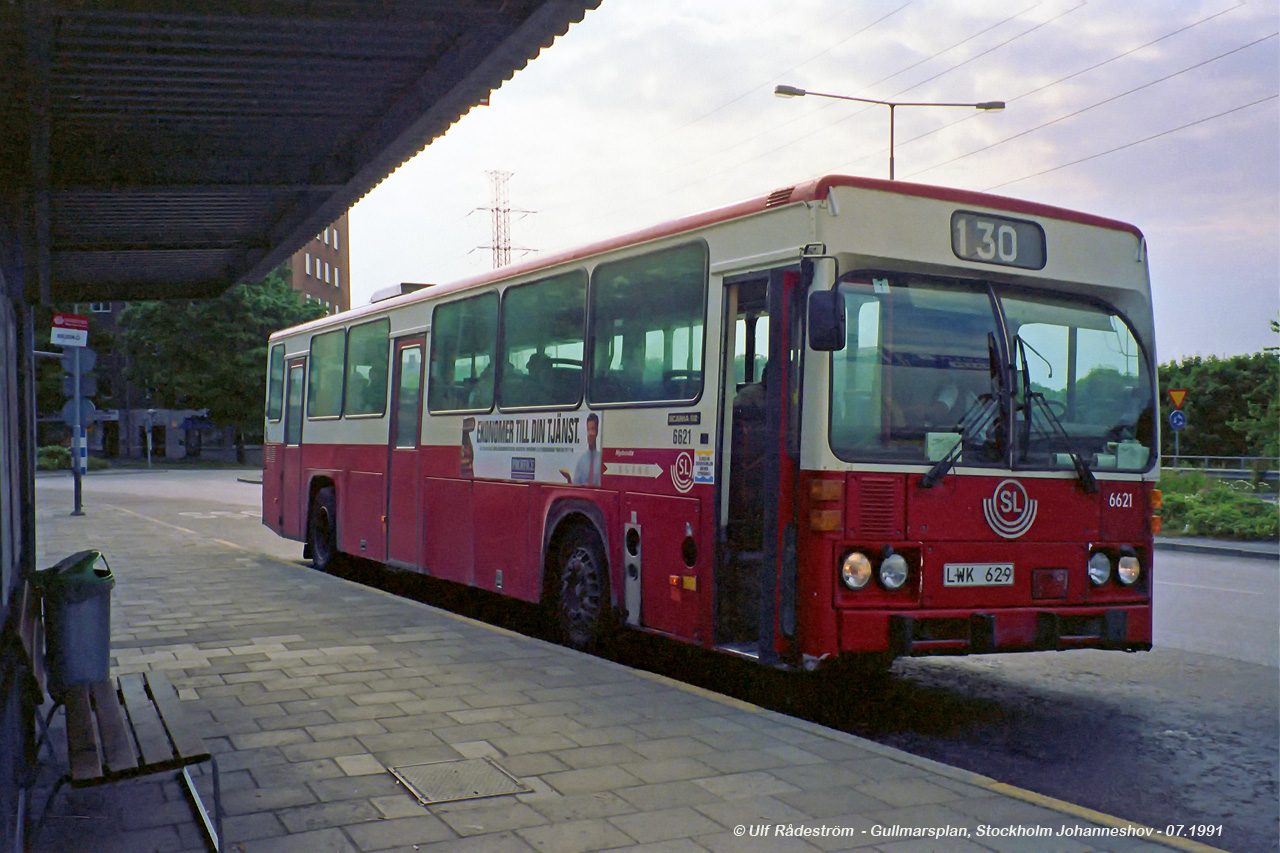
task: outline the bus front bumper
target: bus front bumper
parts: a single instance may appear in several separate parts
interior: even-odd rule
[[[840,613],[840,652],[889,652],[901,656],[915,656],[1096,648],[1134,651],[1151,649],[1151,611],[1149,603],[1131,606],[1059,608],[1013,608],[984,611],[924,610],[904,612],[869,612],[847,611]]]

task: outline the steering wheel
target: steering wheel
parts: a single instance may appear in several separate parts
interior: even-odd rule
[[[1047,409],[1056,417],[1060,419],[1067,414],[1067,407],[1066,403],[1060,400],[1041,397]]]

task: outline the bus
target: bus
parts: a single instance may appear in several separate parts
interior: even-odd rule
[[[448,285],[431,286],[278,332],[268,342],[263,523],[298,542],[319,570],[351,556],[547,606],[568,644],[589,648],[610,631],[634,629],[792,670],[808,670],[913,656],[1091,648],[1136,651],[1151,647],[1158,434],[1153,314],[1144,237],[1133,225],[1075,211],[969,191],[848,176],[826,176],[725,207]]]

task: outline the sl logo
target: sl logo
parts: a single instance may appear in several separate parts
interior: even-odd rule
[[[674,487],[682,494],[690,491],[694,484],[694,468],[692,456],[687,452],[681,452],[669,470]]]
[[[1007,539],[1017,538],[1025,534],[1031,527],[1035,519],[1037,508],[1037,501],[1030,499],[1024,487],[1017,480],[1007,479],[998,483],[992,497],[982,500],[984,516],[991,529],[1000,536]]]

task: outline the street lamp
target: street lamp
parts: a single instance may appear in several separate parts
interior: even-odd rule
[[[780,97],[802,97],[806,95],[880,105],[889,106],[890,115],[889,180],[895,180],[894,159],[894,123],[895,109],[900,106],[925,107],[967,107],[987,111],[996,111],[1005,109],[1005,101],[992,101],[973,103],[929,102],[895,102],[842,95],[813,92],[789,85],[778,85],[773,93]]]

